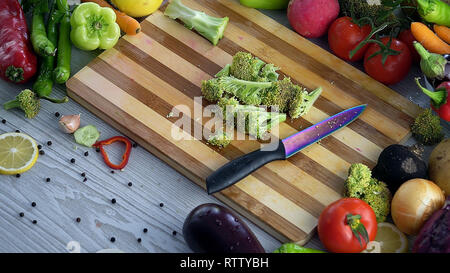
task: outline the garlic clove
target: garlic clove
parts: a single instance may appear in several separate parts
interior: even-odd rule
[[[59,121],[59,125],[61,130],[66,133],[71,134],[75,132],[79,127],[81,118],[80,119],[80,114],[76,115],[72,115],[62,116]]]

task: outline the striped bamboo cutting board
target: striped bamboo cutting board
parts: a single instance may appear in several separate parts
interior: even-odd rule
[[[232,55],[239,51],[248,51],[265,61],[282,67],[282,76],[289,76],[293,81],[310,89],[322,86],[324,91],[312,110],[304,117],[294,120],[289,120],[280,125],[280,136],[285,137],[341,111],[366,102],[369,107],[358,120],[317,144],[311,146],[285,161],[272,162],[233,186],[220,193],[216,196],[281,240],[304,243],[314,231],[321,211],[331,202],[340,199],[347,170],[351,163],[361,162],[373,167],[380,152],[388,145],[401,142],[409,136],[409,125],[419,108],[385,86],[257,11],[239,5],[238,0],[182,0],[186,5],[216,16],[227,16],[231,19],[224,37],[216,47],[194,32],[187,29],[180,23],[165,17],[161,11],[157,11],[142,22],[142,34],[122,38],[114,48],[103,53],[66,83],[69,95],[83,105],[204,188],[207,176],[227,162],[259,147],[259,142],[247,140],[234,140],[230,146],[221,150],[211,147],[203,140],[177,140],[171,137],[172,124],[181,118],[169,115],[174,111],[174,106],[195,127],[200,128],[209,120],[194,118],[194,108],[207,105],[206,101],[193,100],[197,96],[201,96],[201,81],[210,78],[232,60]],[[184,128],[183,134],[190,135],[192,131]]]

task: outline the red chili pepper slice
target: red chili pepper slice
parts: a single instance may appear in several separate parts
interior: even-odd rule
[[[102,155],[105,162],[109,167],[113,169],[120,170],[124,169],[128,162],[130,156],[132,145],[131,141],[128,139],[122,136],[117,136],[106,140],[96,142],[96,143],[92,146],[100,149]],[[116,142],[121,142],[125,144],[126,148],[125,152],[122,157],[122,161],[119,165],[114,164],[110,161],[108,156],[105,150],[104,151],[104,146],[109,145]]]

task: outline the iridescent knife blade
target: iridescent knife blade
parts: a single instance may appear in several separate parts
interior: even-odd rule
[[[258,150],[240,157],[227,163],[209,176],[206,180],[207,191],[209,195],[222,190],[234,184],[247,176],[257,169],[270,162],[276,160],[283,160],[288,158],[305,148],[315,143],[346,126],[358,118],[362,113],[366,109],[367,105],[361,105],[346,110],[324,120],[301,131],[284,139],[279,141],[278,148],[270,151],[264,150]]]

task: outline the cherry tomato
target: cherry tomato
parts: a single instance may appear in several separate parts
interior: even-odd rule
[[[364,66],[366,73],[370,75],[373,78],[380,82],[388,85],[400,82],[408,73],[411,67],[412,61],[410,51],[405,43],[393,37],[389,48],[401,52],[397,55],[389,55],[383,65],[382,60],[382,54],[379,54],[369,59],[370,56],[375,53],[380,51],[380,45],[373,43],[371,45],[365,53],[364,62]],[[389,37],[381,37],[381,41],[385,46],[390,41]]]
[[[410,29],[406,29],[399,33],[398,39],[405,43],[408,47],[410,51],[413,62],[418,63],[420,60],[420,56],[416,50],[413,45],[413,42],[416,41],[416,40],[412,33]]]
[[[351,17],[345,17],[341,17],[335,20],[330,27],[328,33],[328,42],[331,49],[334,54],[339,57],[345,60],[350,61],[358,61],[362,59],[364,55],[370,44],[364,45],[351,59],[349,56],[350,51],[356,48],[356,46],[370,34],[371,30],[370,25],[365,25],[361,27],[352,21]]]
[[[368,242],[374,240],[377,232],[377,223],[375,214],[373,210],[368,204],[361,200],[356,198],[343,198],[329,205],[320,215],[318,225],[318,234],[321,241],[329,251],[337,253],[358,253],[365,249]],[[360,234],[361,226],[363,226],[367,233],[366,239],[361,236],[358,238],[354,233],[353,229]]]

